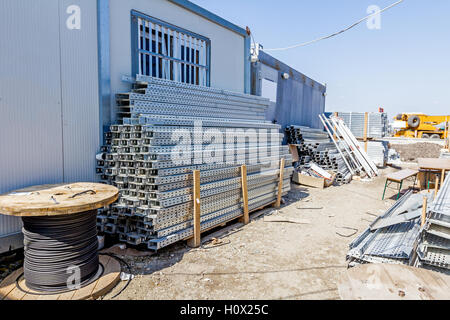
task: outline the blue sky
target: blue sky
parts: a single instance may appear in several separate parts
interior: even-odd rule
[[[304,47],[281,52],[271,52],[272,55],[301,72],[322,83],[326,83],[328,92],[326,104],[327,111],[377,111],[379,107],[383,107],[390,117],[402,112],[422,112],[430,114],[450,114],[450,11],[450,0],[405,0],[404,2],[382,14],[380,30],[369,30],[365,22],[353,29],[337,37]],[[257,42],[268,48],[283,47],[311,40],[340,30],[367,15],[366,10],[371,4],[383,8],[397,1],[395,0],[255,0],[229,0],[225,1],[213,0],[191,0],[195,3],[242,27],[249,25]]]

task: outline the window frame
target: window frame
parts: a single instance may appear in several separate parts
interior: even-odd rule
[[[189,65],[196,67],[204,68],[206,72],[206,86],[210,87],[211,57],[211,42],[209,38],[195,33],[150,16],[135,10],[131,10],[131,29],[132,51],[132,75],[134,76],[141,73],[140,66],[141,53],[147,54],[151,57],[162,58],[161,61],[164,59],[178,63]],[[139,18],[140,18],[169,29],[173,32],[173,31],[184,34],[205,42],[206,48],[206,65],[202,65],[165,55],[156,52],[144,50],[139,47],[140,40],[139,29],[140,29],[139,22]],[[194,85],[198,85],[193,83],[184,81],[179,81],[182,83],[186,83]],[[153,45],[149,45],[150,49],[152,49]],[[190,48],[191,50],[195,50],[194,48]],[[185,73],[183,77],[187,77]],[[156,78],[160,78],[158,74]],[[191,77],[190,72],[189,73],[189,77]]]

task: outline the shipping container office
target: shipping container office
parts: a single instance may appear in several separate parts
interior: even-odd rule
[[[202,84],[239,92],[250,93],[250,42],[245,30],[185,0],[47,0],[43,1],[17,0],[1,0],[0,5],[0,104],[2,115],[0,119],[0,193],[31,185],[79,181],[95,181],[95,155],[102,143],[104,129],[114,122],[116,111],[114,95],[130,89],[130,83],[123,81],[123,76],[131,77],[138,73],[198,84]],[[20,219],[0,215],[0,253],[22,246],[21,226]]]
[[[253,51],[251,70],[251,94],[258,95],[271,99],[271,105],[266,113],[266,119],[280,124],[283,128],[289,125],[298,125],[322,129],[323,127],[318,116],[325,111],[326,86],[308,77],[265,52],[259,49]]]

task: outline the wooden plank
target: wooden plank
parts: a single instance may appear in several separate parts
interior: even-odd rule
[[[14,285],[14,287],[13,289],[4,300],[23,300],[21,299],[27,294],[20,290]]]
[[[120,273],[121,269],[119,261],[109,256],[103,255],[100,258],[100,263],[105,267],[103,274],[100,278],[88,285],[76,290],[60,294],[40,294],[27,288],[24,278],[20,280],[19,284],[22,289],[31,293],[26,293],[17,288],[14,280],[23,272],[22,268],[14,272],[5,279],[0,285],[0,299],[11,300],[83,300],[94,299],[107,293],[115,286],[120,279]]]
[[[427,202],[428,200],[427,196],[424,196],[423,198],[423,202],[421,218],[421,227],[423,227],[424,226],[426,222],[427,210]]]
[[[445,180],[445,176],[446,170],[444,169],[442,169],[441,176],[441,186],[443,185]]]
[[[368,129],[368,112],[365,112],[364,135],[363,137],[364,141],[364,145],[365,151],[367,154],[368,148],[368,143],[367,139]]]
[[[403,181],[403,180],[411,177],[417,175],[419,171],[417,170],[408,169],[404,169],[391,174],[387,176],[387,179],[392,181],[399,182]]]
[[[0,196],[0,213],[7,215],[18,216],[46,216],[61,215],[88,211],[100,208],[112,203],[118,199],[118,190],[116,187],[104,184],[94,183],[74,183],[72,184],[44,185],[30,187],[9,192]]]
[[[249,218],[248,197],[247,176],[247,169],[246,165],[242,165],[241,168],[241,180],[242,188],[243,208],[243,217],[241,218],[241,222],[245,225],[249,223]]]
[[[290,153],[292,156],[293,162],[297,162],[299,161],[299,157],[297,145],[289,144],[289,147]]]
[[[284,174],[285,160],[283,157],[280,162],[280,171],[278,188],[278,192],[277,199],[274,206],[276,208],[280,208],[281,204],[282,191],[283,187],[283,180]]]
[[[404,265],[384,264],[365,264],[347,270],[345,275],[338,287],[340,296],[344,300],[445,300],[449,300],[450,282],[450,277],[447,275],[420,268],[416,268]]]
[[[95,282],[95,287],[91,297],[92,299],[96,299],[107,294],[111,290],[115,287],[120,280],[120,276],[121,268],[119,261],[113,258],[109,257],[110,258],[106,264],[104,264],[105,269],[103,275],[100,279]],[[109,256],[101,256],[102,258]]]
[[[193,195],[194,209],[193,213],[194,227],[194,237],[188,240],[188,245],[195,248],[199,247],[201,244],[201,225],[200,218],[201,214],[200,209],[200,170],[193,170]]]
[[[435,190],[434,199],[436,198],[439,188],[439,178],[437,174],[435,177]]]
[[[423,169],[434,170],[440,170],[438,171],[444,170],[449,171],[450,169],[450,159],[438,158],[418,158],[418,164],[419,168]]]
[[[75,291],[71,291],[69,292],[63,293],[58,296],[57,300],[61,300],[65,301],[63,300],[69,301],[67,300],[72,300],[73,296],[75,295]]]
[[[9,294],[15,287],[15,281],[19,275],[23,272],[23,268],[21,268],[11,273],[4,281],[0,283],[0,300],[2,300],[6,298]]]

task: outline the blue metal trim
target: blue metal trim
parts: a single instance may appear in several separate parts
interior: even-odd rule
[[[210,87],[211,85],[211,41],[208,41],[207,50],[207,57],[206,55],[207,61],[207,65],[208,67],[206,75],[207,77],[206,82],[206,86]]]
[[[261,96],[262,94],[262,83],[260,75],[261,75],[261,63],[259,62],[253,62],[251,66],[251,93],[252,95]]]
[[[305,83],[308,86],[313,88],[317,87],[321,93],[326,93],[326,87],[322,84],[308,77],[302,73],[292,68],[263,51],[259,50],[258,61],[279,71],[279,73],[287,73],[290,75],[290,79]]]
[[[169,1],[186,9],[213,22],[217,24],[235,32],[245,37],[247,36],[246,30],[226,20],[207,10],[189,1],[185,0],[169,0]]]
[[[99,107],[100,135],[100,142],[102,146],[104,143],[104,134],[107,130],[112,120],[111,93],[111,81],[110,58],[110,15],[109,0],[97,0],[97,16],[98,52],[99,94]]]
[[[251,93],[251,54],[250,49],[251,45],[250,36],[246,35],[244,42],[244,93],[249,94]]]
[[[132,10],[131,12],[131,37],[132,67],[131,73],[132,77],[135,77],[140,72],[139,67],[139,46],[138,41],[139,43],[138,34],[138,19],[135,17],[137,16]]]

